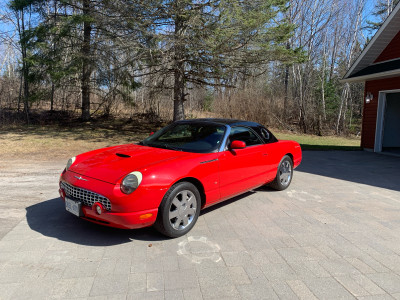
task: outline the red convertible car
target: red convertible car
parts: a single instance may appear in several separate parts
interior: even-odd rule
[[[127,229],[139,228],[154,225],[157,230],[170,237],[178,237],[187,233],[195,224],[201,209],[266,184],[277,190],[284,190],[290,185],[294,169],[300,164],[302,157],[300,145],[293,141],[277,140],[269,130],[257,123],[244,121],[221,119],[198,119],[175,122],[153,134],[138,144],[121,145],[87,152],[70,159],[60,178],[60,194],[65,203],[66,210],[79,217],[98,224]]]

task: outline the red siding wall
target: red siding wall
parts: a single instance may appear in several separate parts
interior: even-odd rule
[[[375,61],[375,63],[393,59],[398,58],[400,58],[400,30],[398,33],[387,46]]]
[[[377,80],[367,81],[365,85],[364,106],[362,126],[361,147],[374,149],[375,135],[376,125],[377,111],[379,91],[388,90],[393,90],[400,89],[400,77],[390,78]],[[373,93],[373,99],[369,104],[365,103],[365,96],[367,92]]]

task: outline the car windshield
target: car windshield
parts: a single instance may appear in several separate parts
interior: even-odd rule
[[[222,142],[225,132],[225,126],[216,124],[202,123],[173,123],[150,136],[140,143],[142,145],[154,147],[188,152],[201,153],[206,153],[217,152]]]

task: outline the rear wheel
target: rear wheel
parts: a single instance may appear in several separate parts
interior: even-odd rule
[[[273,189],[280,190],[284,190],[290,185],[293,175],[293,162],[291,158],[287,155],[285,155],[282,159],[279,164],[277,173],[275,178],[273,182],[270,183],[270,185]]]
[[[163,234],[173,238],[181,236],[185,234],[191,230],[197,221],[200,211],[201,204],[200,193],[194,185],[188,182],[179,182],[171,187],[169,191],[165,195],[160,205],[156,222],[154,225],[157,230]]]

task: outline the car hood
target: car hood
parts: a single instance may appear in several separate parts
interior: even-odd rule
[[[85,176],[93,178],[110,183],[115,184],[124,176],[130,173],[130,172],[142,170],[151,165],[180,158],[191,154],[191,153],[169,150],[151,147],[130,144],[115,147],[99,152],[84,158],[81,160],[77,156],[77,162],[70,167],[69,171]]]

